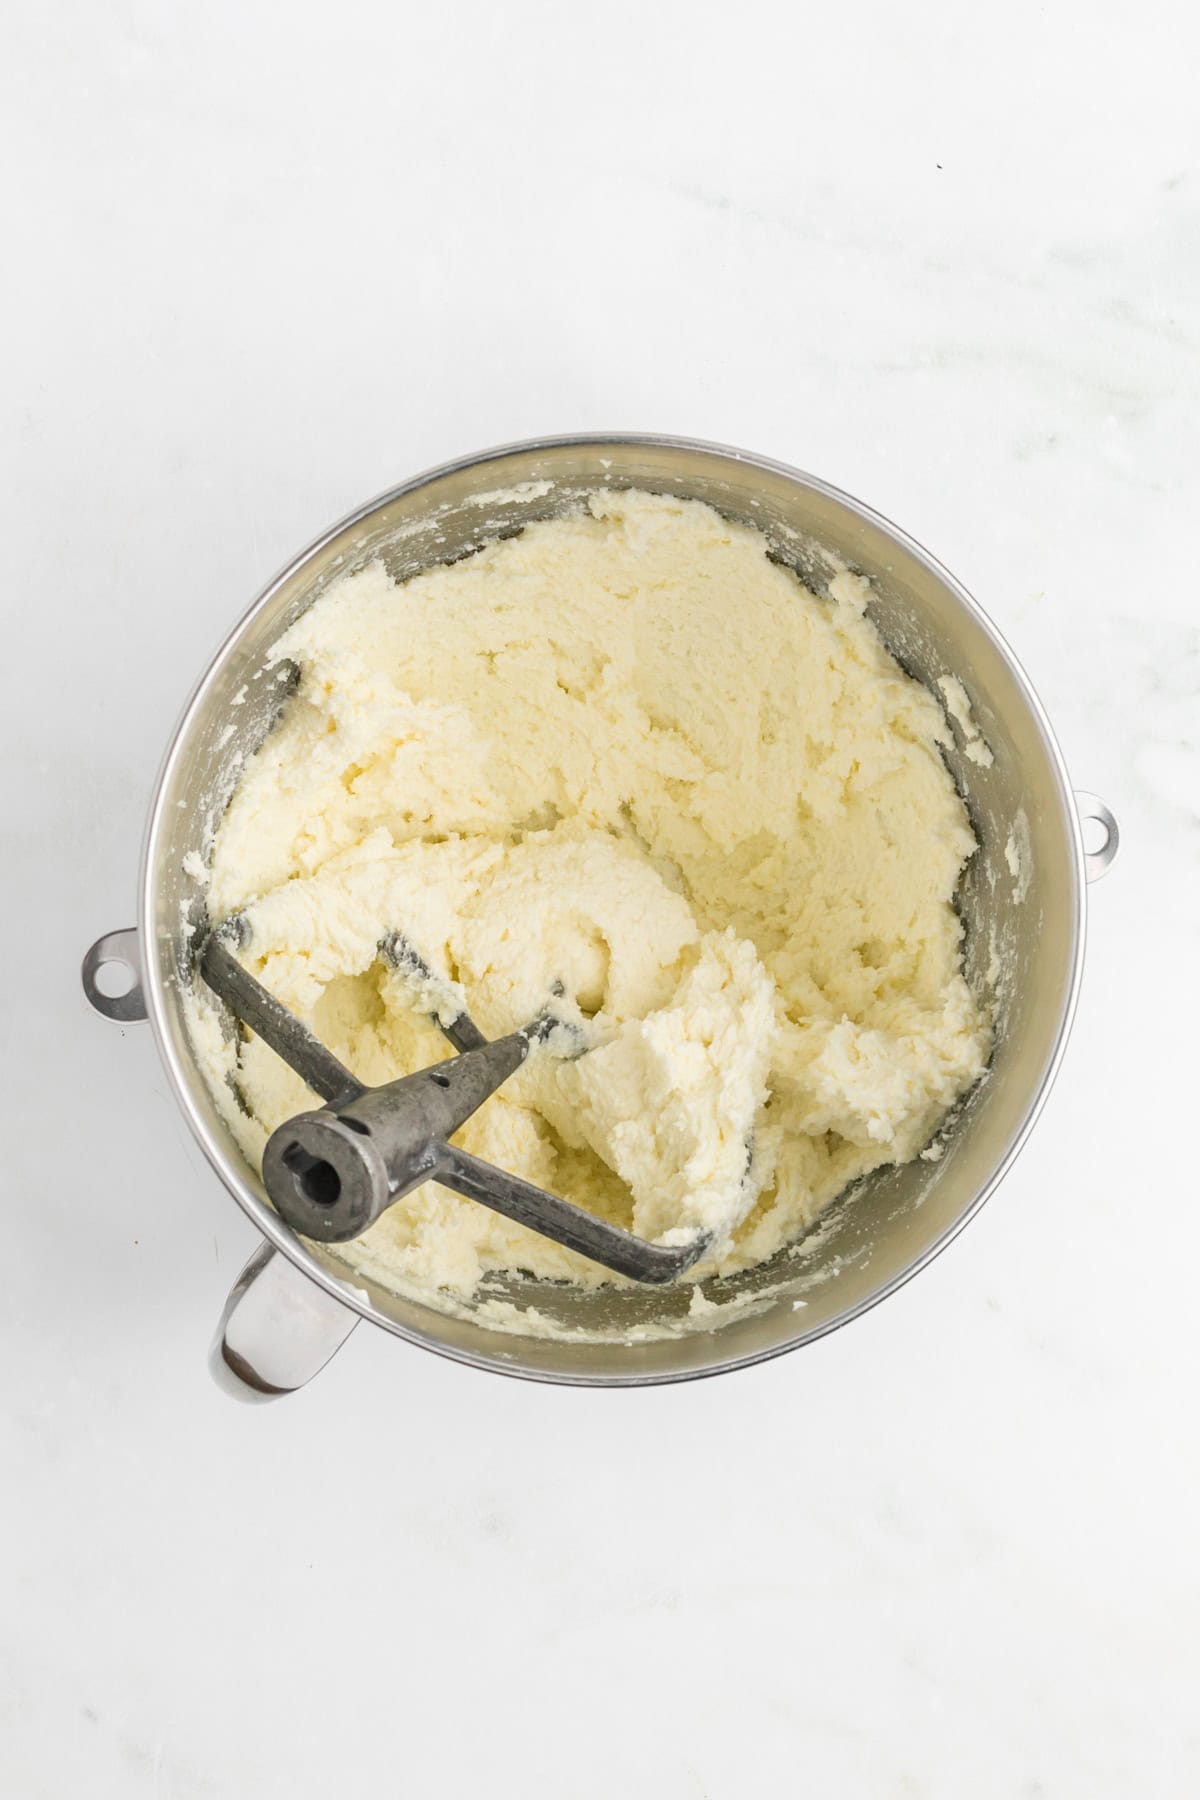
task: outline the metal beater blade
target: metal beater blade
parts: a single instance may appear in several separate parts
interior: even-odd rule
[[[263,1157],[263,1181],[278,1213],[293,1230],[315,1241],[338,1244],[358,1237],[389,1207],[425,1180],[435,1181],[619,1273],[643,1283],[666,1284],[686,1272],[708,1250],[711,1240],[704,1234],[679,1247],[653,1244],[469,1153],[446,1141],[525,1060],[531,1047],[556,1027],[546,1016],[501,1039],[489,1042],[465,1012],[440,1029],[461,1053],[433,1067],[374,1088],[365,1086],[290,1012],[249,974],[230,948],[228,927],[207,935],[198,963],[208,987],[328,1104],[286,1121],[269,1138]],[[389,959],[424,979],[429,969],[406,940],[393,933],[382,947]]]

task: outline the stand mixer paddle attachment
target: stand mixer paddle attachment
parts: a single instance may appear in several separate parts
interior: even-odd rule
[[[265,1145],[263,1183],[280,1217],[296,1232],[319,1243],[343,1243],[361,1236],[385,1210],[425,1181],[435,1181],[626,1277],[648,1284],[668,1284],[691,1268],[710,1248],[711,1238],[702,1232],[683,1245],[656,1245],[449,1143],[450,1138],[523,1063],[534,1045],[573,1028],[545,1014],[506,1037],[489,1042],[465,1011],[439,1027],[458,1054],[435,1066],[376,1087],[365,1086],[290,1012],[241,966],[230,944],[238,929],[236,919],[207,936],[199,957],[199,971],[214,994],[327,1102],[325,1107],[299,1114],[278,1127]],[[379,946],[387,961],[415,981],[433,983],[432,972],[405,938],[393,932]]]

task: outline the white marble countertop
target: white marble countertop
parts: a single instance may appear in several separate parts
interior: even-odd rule
[[[1200,232],[1195,17],[1181,4],[1120,9],[1012,4],[984,26],[953,5],[743,6],[165,6],[65,3],[9,9],[5,53],[7,491],[5,1181],[0,1791],[16,1800],[211,1800],[359,1793],[722,1800],[801,1794],[931,1800],[1182,1796],[1200,1783],[1196,1630],[1196,1024],[1200,1003]],[[1001,1192],[937,1264],[871,1315],[792,1357],[722,1380],[638,1393],[541,1389],[461,1369],[363,1328],[309,1390],[272,1408],[239,1408],[210,1383],[203,1356],[222,1299],[255,1238],[192,1144],[145,1031],[118,1032],[86,1011],[76,970],[88,942],[132,917],[141,820],[162,746],[199,664],[277,564],[371,492],[450,455],[531,434],[607,427],[680,432],[740,444],[814,470],[899,520],[967,582],[1018,649],[1054,719],[1075,780],[1114,805],[1125,836],[1117,868],[1092,894],[1087,979],[1074,1040],[1050,1107]]]

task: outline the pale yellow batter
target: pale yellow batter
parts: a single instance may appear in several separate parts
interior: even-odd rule
[[[573,1062],[540,1052],[462,1131],[466,1147],[651,1238],[713,1232],[716,1248],[689,1279],[755,1264],[798,1235],[855,1176],[919,1154],[953,1102],[980,1074],[989,1050],[988,1022],[962,976],[954,888],[975,840],[937,746],[949,732],[935,699],[901,672],[864,616],[866,584],[843,574],[828,604],[767,558],[765,540],[702,505],[623,491],[397,587],[377,565],[338,583],[277,644],[302,674],[281,723],[246,770],[215,841],[208,880],[213,919],[243,910],[251,930],[245,961],[365,1082],[379,1082],[446,1056],[445,1040],[417,1009],[458,996],[489,1035],[515,1029],[550,1005],[585,1028],[593,1049]],[[614,1278],[596,1266],[431,1183],[396,1205],[345,1255],[377,1278],[468,1295],[486,1270],[514,1268],[590,1284]],[[252,1161],[277,1123],[314,1103],[298,1079],[258,1040],[229,1045],[201,998],[192,1005],[193,1034],[219,1103]],[[378,955],[380,939],[399,929],[446,985],[422,997]]]

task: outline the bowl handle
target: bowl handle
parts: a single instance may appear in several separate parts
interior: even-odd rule
[[[333,1298],[294,1267],[286,1257],[264,1241],[246,1265],[227,1299],[210,1353],[210,1369],[221,1388],[244,1401],[266,1401],[297,1390],[315,1376],[335,1354],[359,1322],[359,1315]]]
[[[242,1271],[225,1305],[210,1355],[210,1367],[220,1386],[243,1400],[268,1400],[297,1390],[322,1369],[358,1324],[359,1315],[333,1298],[295,1268],[287,1258],[264,1241]],[[147,1018],[137,929],[127,928],[103,934],[86,952],[81,971],[83,989],[92,1008],[110,1020],[132,1023]],[[119,973],[101,985],[101,969],[115,968]]]

